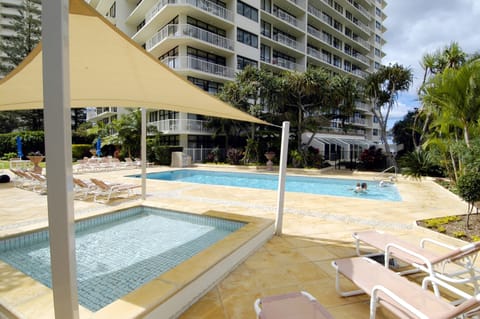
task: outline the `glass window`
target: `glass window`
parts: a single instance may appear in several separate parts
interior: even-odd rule
[[[237,56],[237,69],[242,70],[248,65],[250,65],[256,68],[258,67],[257,61],[240,56]]]
[[[255,8],[243,2],[238,0],[237,3],[237,13],[250,19],[254,21],[258,22],[258,10]]]
[[[254,34],[244,30],[237,28],[237,41],[253,47],[258,48],[258,36]]]

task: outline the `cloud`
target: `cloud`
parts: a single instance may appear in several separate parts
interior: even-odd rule
[[[480,51],[480,32],[478,32],[478,21],[480,21],[480,1],[476,0],[426,0],[422,1],[414,0],[390,0],[385,10],[388,17],[385,21],[387,31],[384,35],[387,42],[383,49],[386,53],[383,63],[387,65],[391,63],[398,63],[406,67],[411,68],[414,76],[414,82],[409,92],[401,95],[402,100],[400,110],[404,111],[403,116],[409,110],[420,105],[415,95],[423,79],[423,70],[420,65],[423,56],[427,53],[431,53],[443,48],[453,42],[457,42],[464,51],[470,54]],[[402,118],[401,112],[395,111],[395,116]]]

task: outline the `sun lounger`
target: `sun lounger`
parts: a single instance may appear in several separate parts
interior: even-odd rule
[[[374,319],[376,315],[377,306],[383,306],[399,318],[429,318],[444,319],[455,318],[463,314],[476,310],[480,305],[480,295],[470,296],[438,279],[430,276],[425,278],[422,286],[410,281],[405,277],[400,276],[395,272],[387,268],[367,257],[357,257],[333,261],[332,264],[336,270],[336,288],[338,293],[345,297],[351,296],[363,293],[370,295],[370,318]],[[460,297],[464,301],[456,306],[444,299],[437,296],[427,289],[430,283],[434,283],[442,286]],[[340,279],[341,274],[352,282],[361,289],[350,291],[344,291],[341,286]]]
[[[330,313],[309,293],[302,291],[300,292],[291,293],[260,298],[255,301],[254,306],[258,319],[333,319]]]
[[[408,270],[400,274],[407,274],[420,271],[444,281],[456,284],[472,284],[474,289],[474,294],[480,293],[478,282],[480,278],[480,270],[475,265],[476,260],[480,249],[480,242],[467,244],[461,247],[456,247],[439,242],[428,238],[421,240],[420,245],[417,246],[389,234],[373,230],[374,231],[357,232],[353,234],[356,244],[357,254],[361,256],[360,246],[362,242],[384,253],[384,259],[386,263],[393,258],[403,261],[414,267],[414,271]],[[445,252],[441,253],[438,249],[434,251],[425,247],[427,243],[441,247]]]
[[[138,188],[142,185],[130,184],[110,184],[104,181],[95,178],[91,178],[92,183],[94,183],[97,187],[94,193],[94,201],[97,201],[97,197],[106,197],[106,201],[108,201],[112,198],[119,196],[121,194],[127,194],[127,196],[131,196],[134,192],[134,189]]]

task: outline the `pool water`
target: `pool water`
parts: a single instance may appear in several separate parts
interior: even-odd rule
[[[141,206],[102,217],[76,223],[76,251],[79,303],[93,312],[98,310],[176,266],[243,226],[242,222],[229,221],[217,218],[176,212]],[[23,236],[0,241],[0,259],[47,286],[51,287],[50,251],[47,230]]]
[[[293,176],[287,175],[285,189],[288,192],[296,192],[325,195],[388,201],[402,201],[401,197],[395,185],[390,185],[387,187],[380,187],[377,182],[362,180],[356,180],[299,176]],[[270,190],[277,190],[278,186],[278,176],[271,174],[245,173],[223,172],[200,170],[174,170],[165,172],[151,173],[147,173],[147,179],[153,179],[194,183],[219,185],[250,188]],[[365,182],[368,186],[367,192],[357,193],[353,191],[358,181],[360,183]],[[140,175],[135,175],[135,177],[140,177]]]

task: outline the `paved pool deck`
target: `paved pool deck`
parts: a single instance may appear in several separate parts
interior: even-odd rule
[[[415,226],[415,220],[465,213],[467,204],[428,178],[418,181],[399,177],[396,184],[402,198],[402,202],[391,202],[296,193],[286,193],[282,235],[273,237],[182,315],[182,319],[206,318],[231,319],[256,318],[252,303],[259,297],[302,290],[308,291],[337,318],[368,318],[369,300],[368,296],[341,297],[335,292],[334,271],[331,265],[332,260],[355,255],[354,244],[351,235],[354,231],[377,229],[391,232],[409,241],[416,242],[424,236],[437,237],[443,240],[458,244],[458,240],[448,239]],[[276,219],[277,191],[245,189],[231,187],[151,180],[147,180],[147,200],[162,208],[199,213],[211,210],[269,219]],[[0,185],[0,237],[47,225],[47,196],[16,188],[10,183]],[[353,186],[359,178],[373,181],[379,174],[330,169],[325,171],[311,170],[291,170],[288,174],[298,174],[351,179]],[[95,214],[109,206],[118,207],[126,200],[116,200],[104,205],[90,201],[74,200],[76,218]],[[141,172],[137,169],[81,174],[81,178],[95,177],[114,182],[137,182],[139,180],[126,176]],[[9,292],[9,275],[0,267],[0,305]],[[209,165],[200,168],[214,170],[267,172],[261,169]],[[40,309],[23,309],[26,317],[35,314],[35,318],[52,318]],[[169,170],[169,167],[149,167],[147,172]],[[392,318],[389,314],[380,310],[378,318]],[[29,295],[21,295],[19,299],[29,299]],[[142,202],[138,197],[127,200]],[[82,319],[88,316],[80,314]]]

